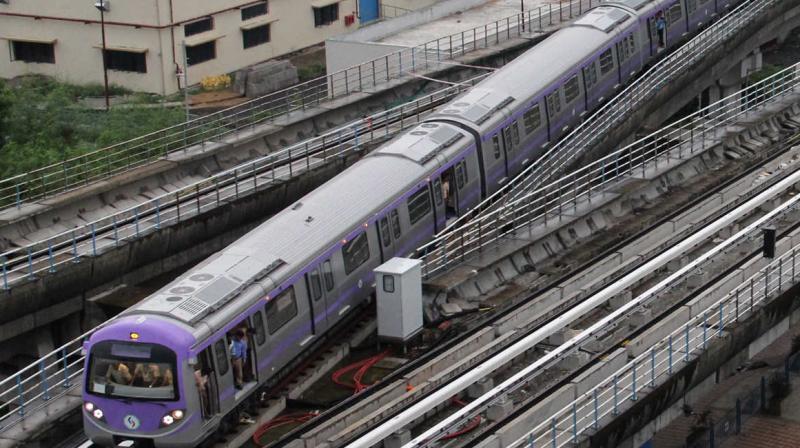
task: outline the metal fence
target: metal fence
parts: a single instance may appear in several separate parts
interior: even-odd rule
[[[372,90],[381,85],[414,73],[426,72],[438,68],[440,62],[462,56],[470,52],[512,39],[534,30],[543,30],[550,26],[569,20],[598,5],[600,0],[574,0],[556,5],[543,6],[517,14],[468,30],[431,41],[419,46],[394,52],[367,62],[257,98],[235,106],[127,141],[0,181],[0,207],[19,206],[24,202],[48,197],[140,166],[179,151],[226,143],[233,134],[274,120],[295,111],[302,111],[332,100],[366,90]]]
[[[761,306],[784,293],[800,281],[800,244],[793,247],[742,283],[732,291],[683,324],[676,324],[677,329],[603,381],[510,445],[512,447],[558,447],[572,445],[591,432],[599,428],[603,419],[613,419],[630,403],[635,402],[668,379],[683,366],[693,360],[705,350],[712,339],[724,336],[726,328],[749,316]],[[729,247],[735,251],[741,244],[758,239],[764,223],[747,232],[743,231],[728,240],[733,242]],[[646,293],[644,298],[654,298],[657,294],[674,286],[674,282],[670,282],[654,291]],[[785,208],[789,211],[797,201],[792,199],[792,206]],[[713,258],[706,258],[705,262],[712,262]]]
[[[652,98],[666,85],[683,74],[726,41],[734,36],[779,0],[749,0],[740,5],[730,13],[703,31],[690,41],[652,67],[640,78],[603,106],[551,149],[469,213],[450,225],[441,238],[458,238],[464,233],[464,229],[473,229],[484,224],[469,224],[474,221],[479,221],[501,208],[507,208],[509,203],[523,196],[533,199],[531,191],[543,192],[540,187],[560,174],[590,149],[612,129],[627,118],[639,107]]]
[[[309,170],[341,158],[367,144],[384,140],[396,133],[419,123],[422,116],[434,107],[456,96],[484,78],[486,74],[449,86],[424,97],[371,116],[352,124],[224,171],[197,182],[95,221],[29,245],[9,250],[0,255],[0,288],[9,289],[14,283],[35,279],[38,274],[55,272],[62,264],[77,262],[83,257],[93,257],[106,250],[136,239],[167,226],[193,218],[237,198],[280,181],[284,181]]]
[[[503,201],[501,205],[440,236],[417,250],[417,256],[423,259],[423,275],[428,278],[466,260],[470,256],[499,241],[504,237],[536,224],[545,226],[563,221],[565,211],[575,213],[592,205],[593,201],[603,200],[606,190],[630,177],[644,173],[651,168],[657,169],[671,160],[691,158],[696,151],[715,143],[718,139],[718,131],[748,112],[760,109],[774,100],[796,90],[799,81],[796,76],[800,64],[796,64],[754,84],[660,130],[548,184],[513,199]]]

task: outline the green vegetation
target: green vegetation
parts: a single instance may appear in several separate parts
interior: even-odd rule
[[[93,110],[78,101],[81,96],[103,96],[103,87],[98,85],[77,86],[60,83],[44,77],[29,77],[16,82],[13,87],[0,81],[0,178],[5,178],[124,141],[182,122],[184,115],[183,110],[154,107],[134,107],[154,102],[153,96],[144,94],[133,94],[131,107],[114,108],[109,112]],[[115,86],[109,88],[114,95],[131,93],[125,89]]]
[[[312,63],[307,65],[297,67],[298,77],[299,81],[303,82],[320,77],[325,75],[325,65],[318,63]]]
[[[754,72],[750,73],[747,80],[748,85],[751,85],[763,80],[777,73],[786,68],[781,66],[765,64],[761,70]]]

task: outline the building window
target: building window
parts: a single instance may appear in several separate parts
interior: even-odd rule
[[[11,43],[13,54],[13,60],[18,61],[22,61],[32,63],[55,63],[54,48],[54,44],[52,43],[26,42],[22,41],[11,41]]]
[[[129,72],[146,73],[147,71],[145,53],[139,52],[133,52],[114,50],[105,50],[104,53],[105,57],[106,67],[110,70],[124,71]]]
[[[270,41],[270,27],[269,23],[264,25],[248,29],[242,30],[243,44],[243,48],[246,49],[266,43]]]
[[[186,37],[202,33],[213,29],[213,20],[211,17],[207,17],[184,25],[184,33]]]
[[[244,21],[260,16],[268,14],[268,1],[264,1],[241,9],[241,20]]]
[[[337,21],[339,13],[339,7],[338,2],[327,6],[317,8],[313,8],[314,14],[315,27],[319,27],[321,26],[328,25]]]
[[[211,41],[193,46],[187,46],[186,49],[188,65],[195,65],[216,58],[216,41]]]

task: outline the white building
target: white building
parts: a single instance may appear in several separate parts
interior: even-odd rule
[[[183,65],[185,43],[188,62],[189,85],[197,83],[204,77],[223,74],[322,42],[328,37],[357,28],[360,23],[376,19],[379,12],[378,0],[38,0],[0,0],[0,38],[5,45],[0,44],[0,77],[9,78],[29,74],[44,74],[72,83],[102,83],[104,77],[103,58],[103,27],[105,31],[105,51],[109,83],[140,91],[168,94],[178,91],[183,82],[177,74]],[[99,10],[105,1],[106,11]]]

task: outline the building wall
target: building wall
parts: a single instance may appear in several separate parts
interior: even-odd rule
[[[196,84],[204,77],[226,73],[322,42],[328,37],[345,32],[358,26],[357,19],[351,26],[345,26],[345,16],[356,13],[358,0],[339,0],[338,21],[315,28],[313,7],[333,2],[330,0],[269,0],[268,14],[242,22],[240,8],[260,2],[249,0],[110,0],[110,11],[104,15],[107,48],[145,52],[147,73],[139,73],[108,70],[109,82],[140,91],[169,94],[179,90],[179,81],[175,73],[178,65],[183,67],[183,42],[192,45],[212,40],[216,42],[216,59],[189,66],[188,72],[189,84]],[[10,78],[27,74],[45,74],[73,83],[103,83],[103,69],[100,14],[91,0],[9,0],[8,4],[0,3],[0,78]],[[12,61],[11,40],[20,40],[54,42],[55,64]],[[242,26],[266,24],[270,23],[270,42],[247,49],[243,49]],[[208,16],[213,18],[214,26],[212,30],[186,37],[183,32],[185,23]]]

